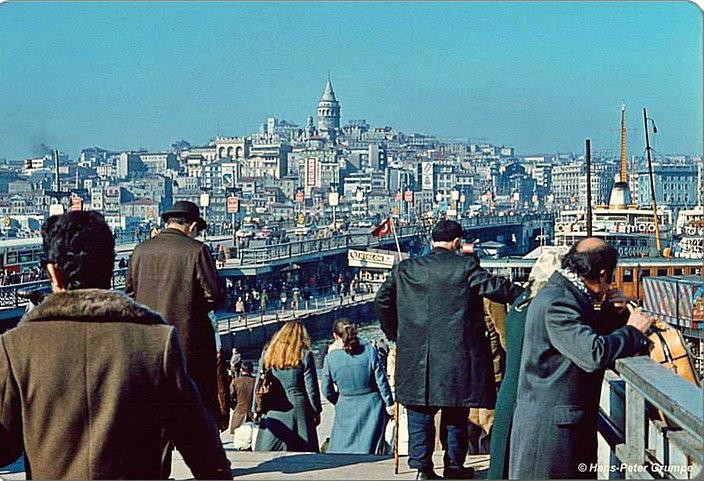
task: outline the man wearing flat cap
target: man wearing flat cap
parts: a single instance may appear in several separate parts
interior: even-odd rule
[[[433,469],[432,457],[435,439],[434,415],[441,409],[442,425],[447,426],[447,442],[444,461],[444,478],[449,479],[466,479],[472,476],[472,469],[464,467],[468,446],[468,415],[470,407],[494,408],[496,393],[491,349],[484,319],[483,297],[501,303],[512,303],[523,290],[506,279],[493,276],[481,268],[477,255],[459,255],[463,234],[460,223],[441,219],[432,230],[433,249],[429,254],[405,260],[393,269],[377,294],[375,302],[382,329],[388,338],[396,342],[396,397],[408,410],[409,466],[418,470],[417,479],[438,479]]]
[[[208,226],[201,216],[197,205],[187,201],[177,201],[171,209],[161,215],[166,228],[154,237],[136,246],[130,262],[126,284],[126,292],[138,302],[158,312],[169,323],[176,327],[186,361],[186,367],[198,390],[206,408],[217,424],[221,411],[218,402],[215,334],[208,313],[221,305],[225,298],[224,291],[219,279],[214,260],[207,246],[194,238]],[[172,445],[166,444],[162,466],[164,479],[168,479],[170,473]]]

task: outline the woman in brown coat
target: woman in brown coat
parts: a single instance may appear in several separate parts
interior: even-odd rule
[[[252,405],[255,380],[253,376],[253,367],[252,363],[245,360],[242,364],[239,377],[234,378],[230,386],[230,396],[231,404],[234,409],[230,423],[230,434],[234,434],[235,430],[246,422],[252,421]]]

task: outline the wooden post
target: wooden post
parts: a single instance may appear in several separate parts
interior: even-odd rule
[[[645,462],[646,434],[645,399],[630,383],[626,383],[626,391],[625,436],[627,447],[628,459],[625,461],[632,466],[643,466]],[[642,473],[626,471],[626,478],[631,479],[642,479]]]

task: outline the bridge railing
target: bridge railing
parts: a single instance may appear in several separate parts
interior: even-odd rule
[[[289,259],[308,254],[320,252],[326,252],[354,247],[364,248],[393,242],[393,236],[377,238],[368,233],[354,233],[292,242],[262,247],[241,249],[238,261],[239,265],[248,265],[265,264],[272,261],[284,259]],[[551,214],[529,214],[520,216],[481,216],[463,219],[461,223],[464,229],[479,228],[495,226],[520,225],[537,220],[550,221],[554,218]],[[429,228],[415,224],[397,227],[397,234],[400,239],[427,234]]]
[[[619,479],[700,479],[704,465],[704,391],[646,356],[617,360],[615,371],[607,371],[602,392],[599,417],[600,447],[598,465],[585,467],[589,472],[598,474],[600,478]]]
[[[28,305],[28,300],[19,296],[18,293],[23,290],[27,291],[42,288],[50,287],[50,282],[47,280],[40,280],[31,282],[4,286],[0,286],[0,309],[16,308]],[[124,289],[126,284],[127,269],[114,269],[110,286],[114,289]]]

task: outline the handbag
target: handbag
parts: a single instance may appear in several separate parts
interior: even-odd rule
[[[267,368],[260,372],[255,394],[255,413],[258,418],[265,414],[270,410],[270,406],[272,399],[275,380],[274,374],[270,368]]]

